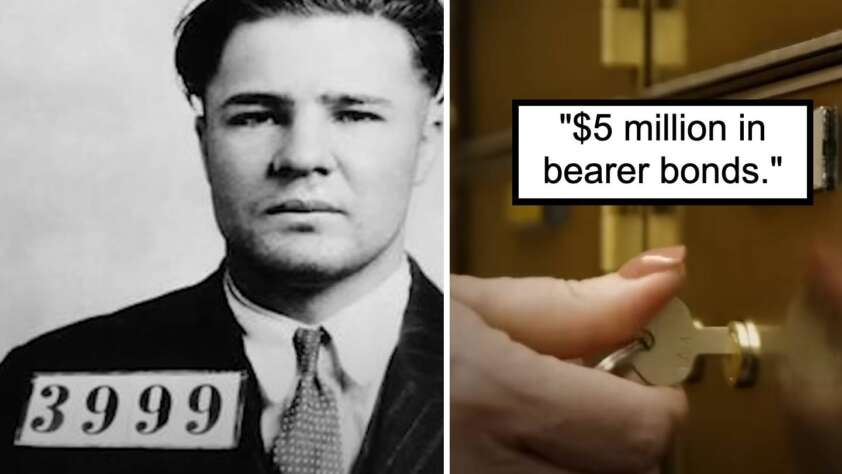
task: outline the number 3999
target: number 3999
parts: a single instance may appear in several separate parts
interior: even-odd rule
[[[142,390],[137,400],[121,401],[118,390],[108,385],[98,385],[88,392],[85,399],[85,407],[91,416],[78,427],[84,434],[94,436],[104,433],[112,426],[123,402],[134,403],[146,418],[136,422],[132,428],[140,435],[152,435],[160,431],[169,423],[173,408],[173,397],[169,389],[163,385],[153,384]],[[188,394],[186,406],[195,416],[185,423],[183,430],[192,435],[202,435],[210,431],[220,419],[222,397],[219,390],[211,384],[201,384],[192,389]],[[63,409],[70,396],[70,390],[67,386],[59,384],[50,384],[41,389],[39,395],[47,401],[46,412],[31,419],[30,428],[34,431],[42,434],[55,432],[63,427],[67,418]]]

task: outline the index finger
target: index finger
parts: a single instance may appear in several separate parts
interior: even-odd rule
[[[451,279],[451,297],[475,311],[490,325],[505,331],[513,338],[540,352],[563,358],[571,358],[606,350],[633,339],[642,326],[658,312],[678,291],[684,280],[684,246],[646,252],[630,261],[617,272],[586,280],[576,281],[547,278],[502,278],[486,279],[453,275]]]

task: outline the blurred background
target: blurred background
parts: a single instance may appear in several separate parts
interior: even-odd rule
[[[174,44],[172,32],[187,0],[87,0],[83,1],[3,0],[0,4],[0,254],[0,355],[42,332],[93,315],[111,311],[201,280],[218,266],[223,254],[223,242],[216,228],[193,125],[193,112],[182,96],[172,60]],[[436,284],[443,283],[443,160],[439,160],[423,187],[417,190],[409,219],[409,248]]]
[[[451,263],[453,272],[480,275],[549,275],[566,278],[582,278],[610,271],[644,249],[680,243],[688,245],[688,283],[681,295],[700,322],[713,326],[746,319],[774,329],[784,325],[791,302],[799,290],[813,243],[821,240],[834,249],[842,249],[842,197],[838,189],[838,108],[842,101],[842,1],[823,0],[451,0]],[[816,107],[828,107],[816,121],[814,168],[818,173],[813,207],[738,206],[511,206],[511,99],[589,99],[618,98],[813,98]],[[804,456],[793,449],[796,432],[783,407],[792,402],[779,387],[779,364],[765,347],[755,377],[749,387],[735,388],[728,383],[723,360],[707,359],[696,382],[686,384],[691,407],[689,424],[663,472],[694,473],[788,473],[803,465],[823,466],[808,472],[831,472],[828,465],[841,466],[833,453],[842,439],[842,385],[825,371],[814,381],[831,390],[820,409],[808,409],[830,427],[812,439],[812,452]],[[842,340],[825,331],[813,331],[812,339],[783,334],[784,342],[802,346],[832,344],[835,358]],[[797,402],[809,405],[815,401],[808,396]]]

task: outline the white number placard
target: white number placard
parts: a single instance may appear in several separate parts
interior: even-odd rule
[[[243,402],[243,388],[246,375],[242,372],[167,372],[82,373],[36,373],[33,378],[31,395],[17,433],[16,445],[36,447],[198,449],[232,449],[238,444]]]

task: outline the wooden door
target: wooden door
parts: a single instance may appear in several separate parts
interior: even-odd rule
[[[813,243],[820,241],[842,250],[842,190],[815,193],[813,206],[686,206],[674,215],[680,230],[680,241],[688,246],[688,281],[682,296],[697,318],[706,325],[726,325],[729,321],[749,319],[770,327],[780,327],[784,322],[788,307],[802,286],[806,263]],[[679,473],[795,473],[798,451],[785,406],[787,402],[779,386],[778,359],[768,351],[761,356],[757,381],[753,387],[734,389],[725,381],[720,360],[708,358],[699,381],[686,385],[690,406],[689,422],[676,448],[673,470]],[[643,96],[651,98],[675,98],[812,99],[815,106],[842,107],[842,33],[832,34],[651,88]],[[836,404],[842,406],[841,390]],[[782,339],[795,336],[783,332]]]

